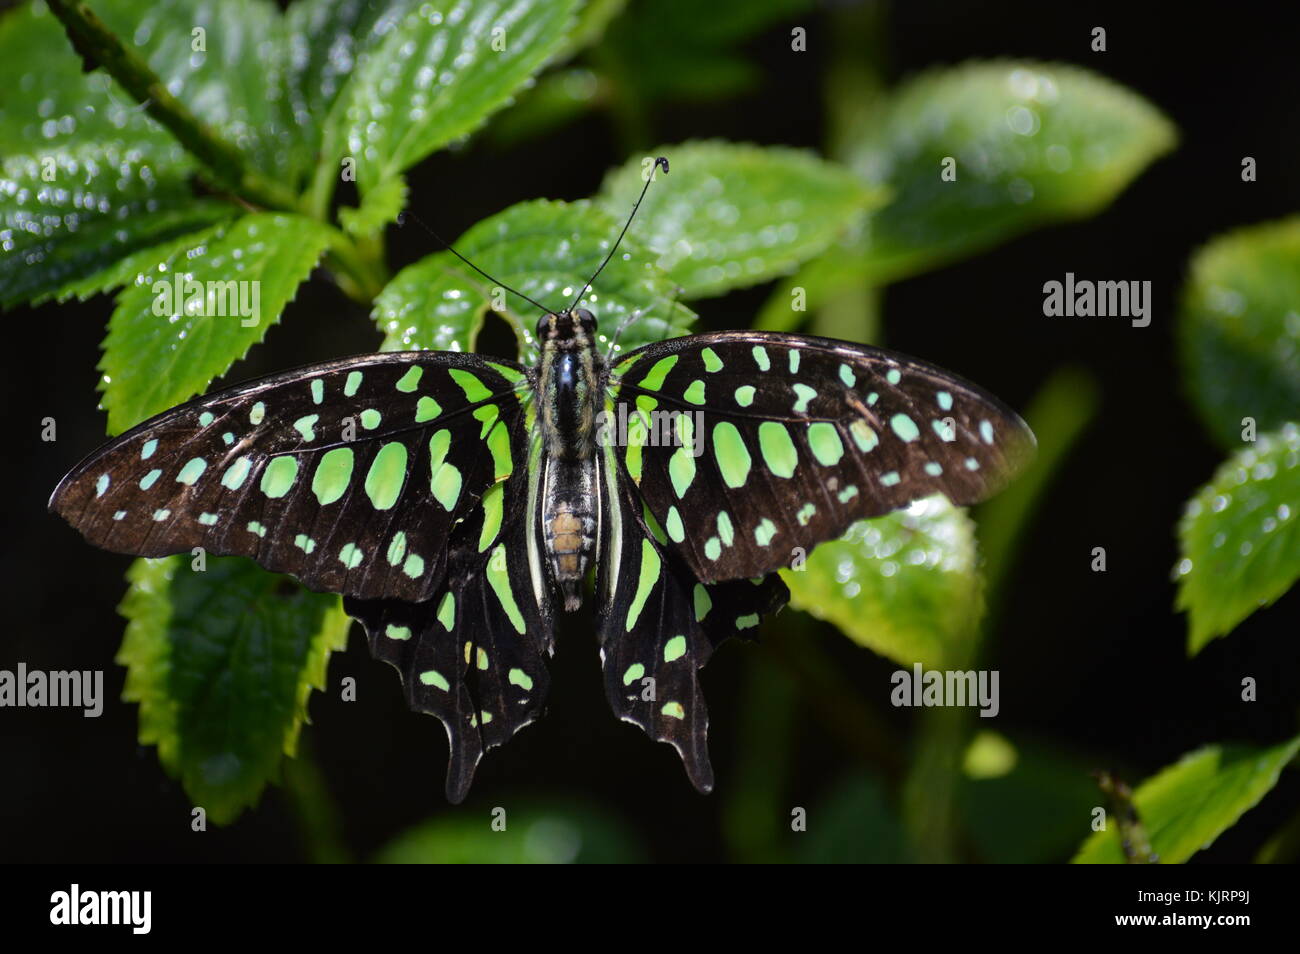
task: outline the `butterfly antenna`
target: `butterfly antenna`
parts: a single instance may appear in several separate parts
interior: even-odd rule
[[[629,216],[618,238],[601,264],[569,307],[570,311],[578,305],[595,280],[610,261],[626,233],[651,183],[654,179],[654,168],[652,168],[651,173],[647,178],[641,193],[633,207]],[[669,163],[666,157],[659,156],[654,161],[654,167],[660,168],[667,174],[669,170]]]
[[[447,250],[479,274],[494,284],[506,290],[527,301],[547,314],[553,313],[550,309],[526,295],[498,280],[484,271],[460,253],[414,213],[407,210],[402,213],[403,217],[408,216],[413,219]]]

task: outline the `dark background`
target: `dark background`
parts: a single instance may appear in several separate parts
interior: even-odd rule
[[[908,0],[889,13],[886,73],[893,81],[929,66],[1004,55],[1077,63],[1131,87],[1172,117],[1182,141],[1095,219],[1038,231],[957,265],[891,286],[884,297],[885,342],[979,382],[1021,409],[1053,370],[1066,363],[1084,366],[1101,384],[1101,412],[1048,492],[1012,574],[1012,594],[988,659],[1003,675],[999,731],[1078,754],[1085,766],[1117,768],[1136,782],[1202,744],[1219,741],[1277,742],[1295,732],[1300,691],[1300,595],[1294,592],[1188,660],[1185,617],[1173,612],[1174,529],[1183,503],[1221,461],[1181,394],[1173,337],[1175,301],[1192,250],[1225,229],[1289,215],[1298,208],[1295,29],[1265,7],[1235,7],[1209,14],[1133,4],[1075,12],[1072,5],[1008,2],[975,5]],[[276,788],[234,826],[191,835],[188,799],[136,738],[136,707],[118,701],[125,672],[113,663],[124,625],[115,612],[129,559],[93,549],[44,507],[61,475],[103,440],[104,417],[95,408],[96,361],[111,302],[99,297],[86,304],[10,312],[3,395],[6,622],[0,668],[104,669],[107,702],[99,720],[66,710],[4,710],[0,717],[0,859],[18,861],[279,861],[305,858],[284,798]],[[537,797],[563,804],[595,804],[632,826],[653,860],[719,860],[735,774],[739,687],[754,647],[728,645],[704,672],[718,791],[702,798],[690,788],[673,752],[612,718],[604,700],[587,606],[560,629],[549,716],[485,758],[463,813]],[[429,815],[444,812],[445,733],[436,721],[407,712],[394,671],[369,659],[358,626],[347,649],[330,661],[330,692],[314,695],[305,736],[339,805],[349,843],[360,858]],[[440,153],[410,174],[412,210],[447,235],[525,198],[583,198],[595,192],[606,170],[627,158],[607,117],[597,113],[546,137],[503,152],[479,138],[461,151]],[[724,104],[665,106],[650,117],[657,142],[709,137],[821,148],[824,144],[822,72],[831,17],[823,11],[795,22],[808,27],[808,53],[791,54],[787,23],[745,47],[766,72],[760,89]],[[320,279],[302,288],[282,321],[227,380],[376,348],[379,337],[361,309]],[[1069,271],[1087,277],[1152,281],[1155,317],[1145,330],[1122,321],[1054,320],[1042,316],[1042,283]],[[802,698],[797,707],[789,805],[815,805],[855,763]],[[907,742],[916,713],[888,708],[889,664],[824,627],[806,633]],[[1269,797],[1197,861],[1246,861],[1300,804],[1300,783],[1292,770]],[[768,291],[762,288],[698,304],[706,328],[747,327]],[[436,249],[430,237],[410,225],[390,230],[390,263],[398,268]],[[340,678],[357,676],[360,700],[339,701]],[[1239,702],[1242,677],[1257,678],[1260,702]],[[1088,570],[1093,546],[1107,548],[1108,573]],[[1090,30],[1107,27],[1108,52],[1090,52]],[[1259,182],[1241,182],[1240,160],[1256,157]],[[40,420],[57,419],[58,443],[40,442]]]

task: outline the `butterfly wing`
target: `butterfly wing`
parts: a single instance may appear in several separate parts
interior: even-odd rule
[[[753,636],[762,614],[777,611],[788,599],[788,590],[777,576],[712,584],[701,583],[668,541],[626,475],[613,447],[604,447],[601,460],[602,509],[599,568],[597,578],[597,624],[607,696],[615,715],[642,728],[653,739],[671,744],[679,753],[691,781],[701,793],[712,790],[713,774],[707,748],[708,715],[697,673],[708,661],[715,647],[731,635]]]
[[[517,449],[526,446],[526,377],[521,368],[467,354],[414,352],[359,356],[298,369],[203,396],[148,420],[100,448],[72,470],[56,488],[49,505],[94,544],[113,551],[155,557],[203,547],[212,555],[245,555],[271,571],[290,573],[313,589],[369,599],[389,597],[418,603],[430,599],[443,579],[448,538],[454,525],[473,510],[488,488],[524,466]]]
[[[757,577],[788,565],[797,552],[841,535],[853,521],[894,511],[930,494],[942,493],[959,506],[983,500],[1002,488],[1033,452],[1034,437],[1022,420],[994,397],[949,372],[898,354],[831,339],[762,332],[732,332],[676,338],[633,351],[610,371],[612,399],[652,443],[637,445],[635,437],[618,450],[622,465],[691,569],[704,581]]]
[[[399,669],[411,708],[437,716],[447,729],[450,751],[446,787],[448,799],[458,804],[467,794],[476,767],[484,752],[503,743],[541,715],[549,683],[545,661],[553,649],[553,611],[549,591],[535,584],[529,552],[529,476],[522,471],[488,489],[481,505],[451,531],[447,577],[432,600],[418,605],[396,600],[345,599],[345,610],[364,624],[373,655]]]

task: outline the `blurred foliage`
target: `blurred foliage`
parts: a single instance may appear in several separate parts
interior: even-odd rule
[[[109,32],[98,31],[65,0],[47,0],[103,70],[84,72],[58,21],[38,2],[0,17],[0,54],[16,81],[0,87],[0,307],[117,292],[101,365],[110,433],[201,391],[260,341],[319,263],[343,292],[370,309],[386,348],[473,349],[489,310],[504,314],[526,350],[535,311],[440,250],[390,275],[383,236],[407,204],[406,171],[480,131],[499,148],[519,148],[595,111],[610,121],[627,157],[587,202],[524,201],[470,226],[456,246],[479,266],[551,308],[566,305],[613,244],[653,155],[671,158],[672,184],[655,188],[593,295],[607,335],[631,314],[622,349],[690,331],[694,301],[774,281],[757,327],[814,330],[878,343],[883,286],[965,258],[1038,227],[1100,213],[1178,138],[1170,121],[1138,94],[1077,66],[998,59],[936,69],[891,88],[881,76],[883,4],[820,13],[833,28],[826,158],[782,147],[705,140],[656,147],[656,116],[680,102],[725,102],[763,80],[752,50],[767,41],[794,48],[812,0],[713,0],[704,18],[694,0],[385,0],[296,0],[284,14],[269,0],[121,0],[99,5]],[[759,861],[1064,860],[1100,799],[1083,758],[977,729],[969,710],[922,711],[909,749],[820,654],[806,618],[793,613],[768,643],[790,666],[748,665],[735,793],[729,795],[723,834],[734,858]],[[1300,569],[1295,558],[1297,355],[1297,223],[1293,219],[1220,238],[1193,259],[1179,331],[1189,391],[1215,437],[1236,453],[1188,507],[1178,606],[1190,610],[1192,652],[1289,588]],[[217,823],[253,804],[294,747],[310,693],[348,629],[337,601],[233,560],[194,575],[178,559],[136,562],[125,602],[127,697],[140,703],[140,736]],[[794,604],[898,665],[976,667],[989,651],[1020,538],[1097,405],[1090,376],[1065,368],[1049,374],[1026,416],[1043,440],[1037,465],[974,519],[939,498],[867,523],[813,552],[804,571],[787,573]],[[634,861],[648,853],[621,821],[596,809],[538,804],[509,811],[505,828],[445,813],[395,838],[378,861]],[[1184,861],[1264,796],[1300,742],[1267,749],[1210,745],[1140,786],[1134,802],[1164,861]],[[231,276],[261,280],[259,323],[196,323],[178,309],[185,336],[157,332],[152,281]],[[857,759],[809,814],[808,832],[790,832],[791,726],[804,704]],[[322,777],[303,761],[288,772],[288,794],[315,859],[345,858]],[[1113,830],[1088,839],[1079,860],[1123,860]],[[358,204],[335,209],[338,184],[355,176]],[[1244,416],[1261,428],[1255,446],[1238,447]],[[170,94],[138,104],[127,91],[165,86]]]
[[[864,212],[885,202],[884,190],[870,190],[844,169],[797,150],[716,142],[700,142],[656,147],[650,154],[672,156],[672,186],[648,191],[629,233],[659,256],[657,264],[669,274],[687,298],[709,297],[785,274],[799,263],[826,250],[837,238],[860,221]],[[639,194],[645,177],[646,159],[634,159],[607,177],[601,192],[602,205],[614,216],[625,215]]]
[[[1193,655],[1215,637],[1227,634],[1255,610],[1272,604],[1300,579],[1300,433],[1295,422],[1300,413],[1300,218],[1246,228],[1213,240],[1193,256],[1181,306],[1178,329],[1187,391],[1214,438],[1234,453],[1188,502],[1178,529],[1181,553],[1174,575],[1179,584],[1176,607],[1189,613],[1188,652]]]
[[[1300,425],[1288,423],[1278,433],[1261,435],[1258,441],[1234,454],[1188,504],[1178,530],[1183,558],[1176,571],[1180,583],[1177,607],[1190,613],[1189,653],[1198,652],[1210,639],[1227,633],[1251,613],[1276,601],[1300,576],[1300,434]]]
[[[1139,786],[1132,798],[1160,863],[1182,863],[1211,843],[1263,797],[1276,784],[1280,772],[1300,751],[1300,736],[1268,748],[1211,745],[1191,753]],[[1118,863],[1124,860],[1116,825],[1108,824],[1106,829],[1093,833],[1074,859],[1074,863]]]
[[[975,527],[963,508],[956,507],[939,495],[883,517],[853,524],[842,538],[815,547],[801,568],[781,572],[791,591],[791,605],[832,623],[853,640],[907,668],[917,662],[931,670],[959,660],[982,611],[976,564]]]
[[[1238,230],[1213,240],[1193,255],[1179,315],[1179,342],[1189,396],[1213,437],[1228,450],[1240,448],[1245,418],[1252,419],[1258,432],[1274,430],[1297,417],[1300,407],[1300,217]]]
[[[457,813],[428,821],[399,835],[379,852],[375,861],[386,864],[497,863],[550,864],[581,863],[599,864],[636,863],[646,860],[644,850],[627,826],[597,806],[574,807],[570,804],[563,807],[529,806],[494,810],[490,821],[479,816],[471,817]]]

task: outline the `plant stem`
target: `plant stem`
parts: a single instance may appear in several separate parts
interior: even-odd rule
[[[267,208],[293,210],[298,207],[294,194],[246,165],[243,154],[190,112],[187,107],[168,91],[161,79],[135,51],[129,48],[83,3],[72,0],[47,0],[48,8],[62,23],[74,48],[88,66],[100,66],[144,107],[152,117],[173,134],[183,147],[201,161],[218,183],[251,203]]]
[[[286,757],[283,764],[285,794],[292,808],[292,813],[298,824],[300,835],[312,862],[322,864],[346,864],[352,860],[342,836],[338,808],[331,797],[323,775],[307,747],[305,740],[300,738],[296,757]]]

